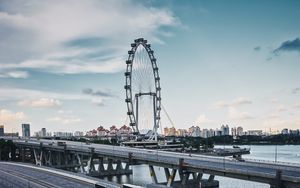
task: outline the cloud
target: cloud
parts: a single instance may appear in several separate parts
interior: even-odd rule
[[[8,72],[0,72],[0,78],[28,78],[29,76],[28,72],[24,71],[10,71]]]
[[[296,94],[300,93],[300,88],[296,88],[292,89],[292,94]]]
[[[26,118],[26,115],[22,112],[17,112],[15,113],[9,110],[5,109],[0,109],[0,124],[5,124],[14,123],[14,122],[22,120]]]
[[[61,104],[61,102],[59,100],[50,98],[39,98],[41,99],[31,100],[23,100],[18,103],[20,106],[35,107],[46,108],[60,106]]]
[[[260,51],[261,49],[261,47],[259,46],[255,47],[254,46],[254,51]]]
[[[274,97],[270,99],[270,102],[274,104],[274,103],[278,103],[279,100],[277,100],[279,99]]]
[[[253,117],[247,112],[238,112],[235,108],[231,107],[229,107],[228,110],[228,117],[233,120],[240,120],[253,119]]]
[[[86,88],[82,90],[82,93],[86,95],[88,95],[92,97],[91,102],[93,104],[97,106],[101,106],[99,107],[105,106],[105,102],[107,98],[114,98],[118,96],[114,95],[111,91],[105,91],[99,90],[95,91],[91,88]]]
[[[270,114],[266,117],[269,119],[275,119],[280,117],[278,113],[279,112],[275,112]]]
[[[277,54],[281,52],[297,51],[300,52],[300,39],[298,38],[297,38],[293,40],[289,40],[284,42],[277,48],[272,52],[276,54]]]
[[[22,77],[26,78],[31,70],[61,74],[98,73],[106,73],[117,72],[123,70],[124,64],[123,62],[130,43],[132,39],[143,36],[153,43],[162,43],[161,37],[167,37],[165,28],[170,27],[181,26],[180,21],[175,17],[171,11],[165,8],[159,8],[133,0],[125,0],[121,2],[116,0],[88,0],[84,1],[78,0],[64,0],[66,1],[53,0],[37,1],[33,0],[23,1],[11,0],[1,4],[0,21],[0,75],[4,76],[3,72],[8,72],[23,71]]]
[[[250,99],[242,97],[240,97],[238,98],[234,100],[233,99],[232,105],[241,105],[248,104],[252,104],[252,101]]]
[[[296,118],[289,119],[283,120],[285,119],[277,118],[271,119],[267,119],[262,123],[264,127],[268,127],[268,128],[272,127],[272,129],[280,129],[287,127],[290,129],[299,129],[300,123],[300,118],[298,117],[294,117]]]
[[[231,107],[243,105],[250,104],[254,103],[249,99],[244,97],[240,97],[238,98],[237,98],[231,101],[219,101],[214,104],[215,108],[220,108]]]
[[[52,122],[54,122],[66,125],[68,124],[72,124],[81,122],[82,120],[80,118],[72,117],[63,117],[57,116],[55,117],[49,118],[45,121]]]
[[[100,98],[96,99],[92,99],[91,101],[93,105],[94,104],[101,107],[106,105],[105,104],[105,103],[103,99],[98,99]]]
[[[207,115],[202,114],[197,118],[196,123],[199,124],[211,123],[212,121],[213,120],[209,120],[206,116]]]
[[[296,108],[300,108],[300,102],[299,102],[295,104],[294,107]]]
[[[108,97],[114,97],[116,96],[111,93],[112,92],[107,91],[107,92],[99,90],[95,91],[93,89],[89,88],[86,88],[82,90],[83,93],[89,95],[93,96]]]
[[[47,98],[51,99],[62,100],[89,100],[89,97],[85,97],[84,95],[75,94],[71,93],[59,93],[47,91],[28,89],[19,88],[5,87],[0,87],[0,101],[10,101],[8,100],[15,101],[13,100],[19,101],[28,100],[33,101],[37,99]]]
[[[276,110],[278,112],[283,112],[288,110],[282,105],[281,105],[277,107]]]

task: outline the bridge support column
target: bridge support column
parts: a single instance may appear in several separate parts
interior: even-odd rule
[[[103,157],[99,157],[98,160],[99,164],[98,165],[98,170],[100,176],[100,172],[101,172],[105,171],[103,159]]]
[[[45,152],[45,158],[44,156],[45,161],[45,165],[50,166],[52,166],[52,162],[51,151],[47,151],[49,152]]]
[[[282,188],[283,187],[281,179],[282,175],[282,171],[281,170],[277,170],[276,173],[276,179],[275,179],[273,184],[271,184],[270,188]]]
[[[86,173],[84,167],[83,162],[82,164],[82,159],[79,155],[79,154],[76,153],[76,155],[78,162],[80,170],[81,173],[85,174]]]
[[[37,150],[35,149],[33,149],[34,153],[35,162],[37,166],[42,166],[43,152],[41,149],[40,154],[37,154]]]
[[[155,171],[153,166],[151,165],[149,165],[150,175],[152,179],[152,181],[155,185],[156,184],[158,183]]]
[[[91,156],[88,161],[87,164],[87,173],[89,173],[89,174],[95,171],[95,165],[94,167],[93,157]]]
[[[167,182],[170,176],[170,172],[168,168],[164,168],[165,174],[167,180]]]
[[[171,187],[174,181],[176,174],[177,170],[176,169],[172,169],[171,173],[167,180],[167,187]]]
[[[193,179],[195,182],[195,183],[199,184],[203,176],[203,173],[199,173],[201,172],[197,173],[195,172],[191,175],[193,175]]]
[[[214,177],[214,175],[210,175],[208,180],[209,182],[213,182],[214,180],[215,175]]]
[[[182,177],[181,182],[182,185],[186,185],[188,181],[190,174],[189,172],[185,172]]]
[[[20,156],[21,154],[20,158],[21,156],[21,161],[24,162],[25,162],[25,154],[24,150],[25,150],[23,146],[22,145],[19,149],[20,151]],[[0,155],[0,157],[1,157],[1,156]]]

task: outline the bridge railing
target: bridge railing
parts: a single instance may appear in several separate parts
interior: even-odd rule
[[[279,161],[275,161],[260,159],[252,159],[254,158],[250,159],[247,158],[243,160],[246,160],[244,161],[251,162],[258,162],[262,163],[271,164],[281,165],[293,167],[300,167],[300,163],[287,162]]]

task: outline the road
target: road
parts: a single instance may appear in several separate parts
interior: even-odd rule
[[[39,167],[27,164],[14,163],[6,162],[0,162],[0,188],[24,188],[28,187],[33,188],[93,188],[97,182],[102,181],[102,180],[92,178],[88,177],[82,177],[77,174],[72,173],[59,170]],[[108,187],[114,188],[116,187],[121,187],[113,184],[115,183],[109,183],[103,181],[102,184],[107,183]]]

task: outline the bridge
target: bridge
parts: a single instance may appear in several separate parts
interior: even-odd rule
[[[190,184],[195,185],[199,184],[218,187],[218,183],[214,179],[215,176],[220,176],[269,184],[272,188],[295,188],[300,187],[300,165],[296,166],[286,164],[248,161],[239,161],[216,157],[192,154],[178,153],[145,149],[97,144],[90,144],[68,141],[60,142],[62,141],[12,138],[4,138],[12,141],[16,146],[14,153],[19,160],[26,161],[26,157],[34,161],[37,166],[46,166],[74,170],[76,169],[85,174],[93,176],[125,174],[132,173],[131,165],[145,164],[149,165],[149,173],[152,179],[152,186],[161,184],[167,187],[183,187]],[[154,166],[163,167],[165,171],[166,178],[166,182],[158,182],[155,171]],[[179,182],[174,180],[176,173],[179,173],[180,178]],[[208,174],[209,178],[206,180],[202,179],[203,174]],[[107,168],[104,168],[104,163],[107,163]],[[97,162],[98,168],[94,167]]]
[[[62,188],[60,187],[69,188],[92,188],[96,187],[101,188],[127,188],[131,187],[137,188],[137,186],[125,185],[119,185],[119,184],[86,176],[76,173],[45,167],[41,167],[30,164],[20,163],[5,162],[1,161],[0,164],[0,188],[10,188],[8,187],[20,188],[28,187],[35,188]]]

